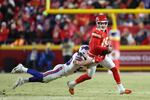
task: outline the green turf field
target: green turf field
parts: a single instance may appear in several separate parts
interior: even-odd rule
[[[133,90],[133,93],[129,95],[120,95],[118,94],[116,85],[113,79],[111,74],[107,74],[106,72],[98,72],[100,73],[96,73],[93,79],[77,86],[75,89],[75,94],[76,95],[72,96],[68,93],[68,89],[66,83],[68,80],[72,80],[76,78],[78,76],[82,74],[83,73],[77,73],[71,76],[62,78],[46,84],[44,83],[29,83],[17,88],[15,89],[17,90],[11,90],[11,87],[14,83],[18,77],[29,77],[29,75],[25,74],[0,74],[0,92],[1,90],[0,96],[0,100],[150,100],[150,73],[121,73],[122,77],[122,80],[125,86]],[[2,95],[2,90],[6,90],[5,95],[3,93]]]

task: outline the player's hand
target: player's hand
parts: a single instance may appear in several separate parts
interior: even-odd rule
[[[111,45],[108,45],[107,48],[107,50],[104,50],[102,53],[102,55],[105,55],[110,53],[114,50],[113,49]]]
[[[74,60],[73,63],[77,65],[80,63],[76,60]]]

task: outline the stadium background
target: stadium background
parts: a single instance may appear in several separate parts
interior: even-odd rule
[[[149,12],[150,4],[149,0],[88,0],[49,0],[51,1],[49,6],[47,6],[48,12],[45,12],[46,2],[45,0],[23,0],[25,1],[17,0],[0,0],[0,23],[1,27],[0,40],[0,67],[2,72],[4,71],[8,72],[16,65],[21,62],[21,63],[26,64],[27,57],[31,51],[35,48],[39,51],[44,51],[47,46],[47,44],[55,54],[55,58],[53,62],[53,66],[59,63],[63,63],[62,51],[61,44],[65,41],[69,39],[73,40],[74,46],[74,52],[78,49],[80,45],[88,43],[90,36],[90,32],[95,24],[95,16],[100,13],[90,14],[59,14],[57,9],[97,9],[101,10],[106,9],[110,10],[113,9],[131,9],[134,12],[135,8],[140,13],[127,13],[123,13],[123,11],[119,13],[114,13],[115,19],[112,18],[113,16],[111,12],[106,14],[109,20],[109,28],[111,29],[115,28],[115,30],[120,30],[120,41],[121,47],[120,45],[121,55],[120,59],[121,61],[121,65],[120,70],[127,71],[150,71],[150,45],[149,47],[150,41],[150,17]],[[50,14],[52,9],[56,9],[55,14]],[[113,21],[116,20],[116,22]],[[113,24],[116,23],[116,25]]]
[[[150,96],[149,88],[150,80],[150,73],[142,71],[150,71],[150,24],[149,16],[150,10],[150,0],[46,0],[0,0],[0,73],[0,99],[5,100],[71,100],[116,100],[149,100]],[[46,48],[50,48],[55,54],[55,57],[52,64],[54,65],[59,63],[63,63],[62,49],[61,44],[63,44],[68,38],[72,40],[74,44],[74,51],[78,50],[79,46],[88,42],[90,36],[90,32],[92,28],[95,24],[95,16],[98,15],[97,10],[100,12],[105,12],[109,20],[109,29],[120,30],[120,37],[118,33],[120,40],[120,46],[121,54],[120,58],[121,62],[120,70],[122,81],[126,88],[132,89],[133,94],[127,95],[119,95],[115,86],[116,86],[111,74],[109,74],[106,72],[101,72],[103,68],[98,68],[99,72],[97,72],[92,80],[79,85],[80,86],[75,88],[76,92],[74,96],[70,96],[67,85],[66,84],[68,80],[74,79],[84,73],[80,72],[71,76],[53,81],[46,84],[41,83],[29,83],[17,88],[16,90],[12,90],[12,86],[19,77],[31,77],[27,74],[20,74],[3,73],[6,72],[10,72],[10,70],[20,62],[28,66],[26,62],[28,56],[37,50],[41,54]],[[75,8],[78,12],[86,13],[87,11],[91,12],[91,8],[93,12],[96,10],[95,14],[62,14],[65,10]],[[119,41],[118,37],[111,37],[113,41],[113,39]],[[121,71],[141,71],[139,72],[123,72]],[[45,4],[48,1],[50,5]],[[73,13],[73,9],[72,11],[68,13]],[[47,10],[45,8],[46,5]],[[79,10],[84,9],[86,10]]]

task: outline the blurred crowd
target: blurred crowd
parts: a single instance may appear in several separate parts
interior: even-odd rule
[[[51,70],[53,69],[52,64],[53,66],[53,61],[55,58],[55,53],[53,51],[52,52],[48,46],[47,46],[44,51],[39,51],[35,48],[34,47],[30,53],[29,51],[29,55],[28,53],[25,63],[26,66],[30,66],[31,68],[36,69],[40,71],[44,71]]]
[[[0,44],[7,44],[20,46],[21,45],[34,44],[32,43],[40,44],[44,44],[48,42],[56,44],[60,44],[69,39],[69,40],[73,41],[75,45],[80,44],[87,44],[90,37],[90,33],[93,28],[95,24],[95,16],[98,14],[86,14],[64,15],[59,15],[61,14],[53,15],[46,15],[42,13],[45,9],[45,0],[0,0]],[[138,14],[117,14],[117,23],[119,27],[118,27],[120,30],[120,26],[124,26],[121,30],[121,44],[124,45],[131,45],[150,44],[150,26],[149,28],[150,22],[150,15],[148,14],[144,14],[140,13]],[[111,8],[120,9],[126,9],[130,8],[137,9],[149,9],[150,7],[150,0],[51,0],[51,8],[56,9],[78,8],[85,9],[113,9]],[[108,14],[107,16],[109,20],[109,24],[111,28],[112,23],[110,15]],[[132,33],[133,28],[131,27],[135,27],[135,25],[137,30],[136,33]]]

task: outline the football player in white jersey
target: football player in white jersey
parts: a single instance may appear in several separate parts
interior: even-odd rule
[[[79,50],[78,52],[74,53],[72,57],[67,63],[63,64],[59,64],[55,66],[53,70],[50,70],[43,73],[37,71],[33,69],[30,69],[25,67],[21,64],[18,64],[14,69],[13,67],[12,73],[16,73],[19,72],[24,73],[28,73],[32,75],[33,75],[33,77],[27,78],[20,78],[18,79],[13,87],[13,89],[14,89],[19,86],[23,85],[24,83],[33,82],[39,82],[46,83],[58,78],[65,76],[71,75],[72,74],[76,71],[81,67],[85,67],[80,65],[75,62],[78,61],[76,62],[85,61],[83,65],[90,64],[88,63],[92,61],[87,61],[86,56],[89,49],[88,45],[82,45]]]

